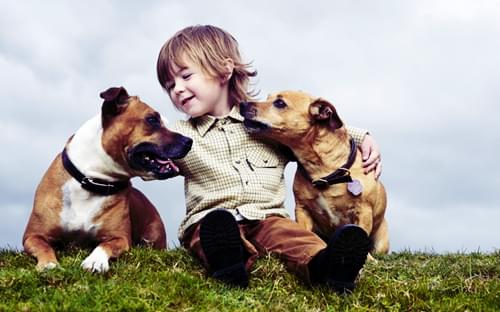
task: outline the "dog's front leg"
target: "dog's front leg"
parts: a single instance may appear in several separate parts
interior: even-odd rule
[[[45,236],[32,234],[25,236],[23,246],[24,244],[24,249],[29,255],[34,256],[37,260],[36,270],[42,271],[54,268],[58,266],[58,263],[55,252],[49,243],[47,238]]]
[[[129,238],[121,237],[114,237],[98,245],[86,259],[81,264],[82,268],[88,271],[92,272],[103,273],[109,271],[109,258],[116,258],[124,252],[129,250],[130,246]]]
[[[374,228],[371,238],[373,239],[374,245],[374,251],[375,253],[386,254],[389,252],[389,245],[390,247],[389,241],[388,228],[386,219],[384,218],[377,228]]]
[[[373,218],[372,209],[368,206],[361,206],[361,207],[358,211],[358,218],[357,223],[355,219],[354,222],[355,223],[365,230],[370,237],[370,239],[373,239],[372,231],[373,229]],[[375,258],[371,255],[375,251],[372,246],[372,250],[368,253],[367,257],[367,261],[372,261],[377,262]]]
[[[351,222],[358,225],[359,226],[364,229],[366,233],[370,236],[372,234],[373,224],[373,217],[372,210],[370,206],[360,204],[357,208],[355,213],[356,217],[352,218]]]

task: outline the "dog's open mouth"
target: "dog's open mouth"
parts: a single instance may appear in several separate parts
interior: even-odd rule
[[[129,162],[132,168],[142,171],[152,173],[156,179],[166,179],[175,176],[179,174],[179,169],[170,158],[165,157],[154,144],[143,143],[129,151]]]
[[[148,153],[143,153],[140,157],[142,158],[144,163],[146,163],[148,167],[161,174],[164,174],[171,171],[179,172],[179,168],[175,165],[171,159],[165,158],[165,159],[157,157],[156,155]]]
[[[269,129],[270,127],[266,124],[258,121],[245,118],[244,121],[244,125],[248,133],[254,133],[264,131]]]

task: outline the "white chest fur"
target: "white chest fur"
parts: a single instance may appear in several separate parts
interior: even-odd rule
[[[82,189],[79,183],[75,179],[70,179],[62,186],[63,200],[63,207],[60,215],[61,219],[61,225],[65,231],[83,231],[87,233],[95,235],[100,226],[100,224],[94,222],[94,219],[102,209],[106,196],[99,196]]]
[[[332,209],[329,205],[327,201],[322,194],[319,194],[314,203],[315,211],[320,213],[319,214],[329,222],[327,223],[334,226],[338,226],[342,221],[343,217],[343,215],[339,213],[334,209]]]
[[[101,115],[100,113],[83,124],[76,132],[66,148],[69,157],[75,166],[85,175],[90,177],[103,179],[109,181],[114,181],[120,178],[127,177],[128,173],[106,153],[101,144],[103,130],[101,124]],[[83,231],[94,236],[101,225],[94,222],[95,218],[101,211],[105,201],[109,197],[97,195],[81,188],[80,184],[74,179],[70,179],[62,186],[63,202],[63,207],[60,215],[62,228],[66,231]]]

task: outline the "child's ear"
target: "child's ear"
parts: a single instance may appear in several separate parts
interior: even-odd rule
[[[232,75],[234,71],[234,61],[230,58],[228,58],[224,60],[224,65],[225,71],[221,79],[221,81],[223,84],[228,82],[232,76]]]

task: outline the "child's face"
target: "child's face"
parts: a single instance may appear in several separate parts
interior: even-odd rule
[[[204,115],[220,116],[227,115],[230,110],[230,106],[228,102],[228,85],[217,78],[213,78],[207,75],[193,62],[185,61],[183,67],[172,64],[174,75],[173,80],[166,83],[169,95],[174,105],[187,114],[192,117],[198,117]]]

